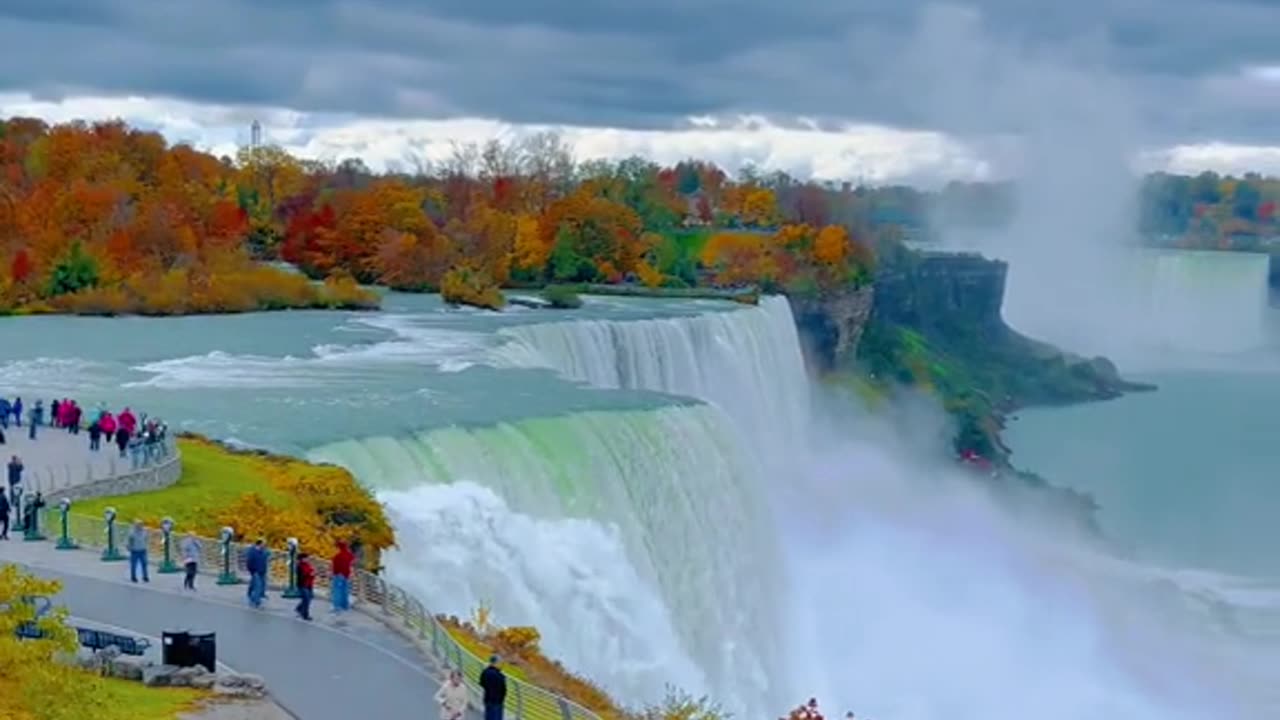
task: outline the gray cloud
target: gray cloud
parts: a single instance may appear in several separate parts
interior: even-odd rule
[[[46,97],[91,92],[147,94],[221,103],[272,104],[306,111],[417,117],[476,115],[518,122],[667,127],[688,115],[744,112],[856,120],[905,126],[1000,131],[1018,124],[998,102],[983,114],[972,98],[951,98],[956,90],[983,92],[980,82],[950,86],[944,81],[954,63],[985,69],[992,82],[1097,83],[1100,99],[1122,98],[1151,135],[1163,141],[1210,139],[1280,143],[1280,127],[1270,120],[1280,108],[1280,91],[1242,73],[1244,66],[1280,64],[1273,38],[1280,8],[1263,0],[1086,0],[1075,3],[1040,0],[979,0],[975,26],[961,33],[935,25],[961,21],[963,13],[927,10],[924,0],[652,0],[646,3],[618,0],[362,0],[10,0],[0,4],[0,89],[28,91]],[[1005,105],[1028,95],[1004,93]],[[946,102],[970,110],[952,113]]]

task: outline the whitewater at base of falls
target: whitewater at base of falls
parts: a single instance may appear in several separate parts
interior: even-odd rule
[[[542,650],[574,671],[590,677],[624,701],[639,703],[660,700],[666,684],[677,681],[690,692],[705,693],[709,689],[700,669],[687,655],[665,603],[653,584],[645,581],[630,561],[625,543],[615,528],[590,520],[570,518],[546,519],[513,512],[492,490],[467,482],[380,493],[398,530],[400,550],[387,553],[388,579],[435,603],[431,610],[468,619],[478,607],[490,607],[495,622],[534,626],[542,634]]]
[[[388,566],[441,610],[466,617],[478,598],[489,603],[500,622],[538,625],[549,653],[633,704],[661,701],[664,681],[696,693],[704,688],[736,711],[774,706],[780,699],[770,694],[780,658],[773,591],[780,562],[757,474],[742,464],[743,453],[721,411],[703,404],[644,411],[579,413],[475,428],[444,428],[409,437],[343,441],[312,451],[310,459],[340,464],[373,485],[392,510],[404,550]],[[627,567],[573,566],[583,570],[532,577],[567,550],[544,545],[566,539],[601,545],[585,557]],[[640,671],[625,663],[603,663],[591,652],[607,645],[634,655]],[[679,642],[652,624],[656,614],[643,598],[660,597]],[[458,488],[459,483],[484,486],[501,498],[503,509]],[[474,548],[463,557],[440,542],[452,534]],[[572,604],[555,599],[589,587],[597,597]],[[486,553],[501,546],[515,554],[504,561]],[[484,524],[467,528],[463,519]],[[571,586],[546,587],[572,580]]]

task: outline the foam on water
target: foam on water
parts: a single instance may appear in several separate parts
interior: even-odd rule
[[[401,576],[428,583],[440,561],[436,549],[405,538],[452,531],[462,536],[508,532],[489,523],[479,528],[423,528],[439,519],[421,508],[453,517],[475,513],[475,497],[453,489],[458,482],[488,487],[523,516],[535,518],[547,532],[529,540],[582,535],[584,522],[616,534],[625,552],[610,557],[627,567],[577,580],[597,588],[624,580],[632,584],[602,590],[604,597],[661,597],[675,634],[646,626],[653,616],[645,604],[594,603],[557,608],[555,599],[572,590],[565,587],[545,595],[542,586],[565,576],[536,577],[524,571],[496,582],[489,561],[465,567],[450,581],[467,589],[423,596],[462,616],[475,608],[465,603],[484,596],[507,622],[525,624],[535,615],[551,620],[542,630],[549,646],[572,650],[619,643],[635,650],[644,671],[633,677],[590,657],[574,669],[604,682],[625,701],[638,704],[660,700],[664,681],[696,691],[706,686],[738,711],[773,705],[768,678],[776,675],[779,659],[774,592],[779,555],[761,499],[764,493],[720,411],[703,404],[634,412],[590,412],[476,428],[445,428],[409,437],[378,437],[334,443],[310,453],[313,459],[341,464],[377,488],[403,522],[397,523],[405,553],[389,563]],[[533,542],[511,543],[512,565],[525,568],[544,567],[564,550]],[[629,625],[620,637],[593,635],[597,629]],[[535,614],[524,610],[540,596],[547,605]]]

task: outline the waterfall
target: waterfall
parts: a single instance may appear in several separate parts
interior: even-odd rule
[[[710,692],[744,710],[777,704],[767,693],[781,656],[775,639],[778,553],[761,500],[760,476],[743,463],[743,451],[720,410],[706,405],[686,405],[647,411],[586,412],[475,428],[445,428],[406,437],[341,441],[313,451],[310,458],[340,464],[374,485],[390,509],[404,551],[388,558],[389,573],[433,603],[432,610],[466,616],[481,602],[489,603],[498,621],[539,627],[547,653],[601,683],[626,703],[660,701],[666,683],[675,683],[693,692]]]
[[[810,387],[789,302],[782,296],[764,297],[756,307],[689,317],[626,321],[581,321],[548,323],[507,328],[501,331],[563,375],[597,387],[651,390],[695,398],[718,406],[729,416],[748,445],[770,469],[777,468],[805,442],[804,434],[810,421]]]
[[[1234,353],[1256,349],[1265,343],[1265,326],[1268,303],[1268,256],[1260,254],[1203,252],[1164,252],[1153,255],[1149,282],[1150,312],[1157,342],[1177,350],[1206,353]]]

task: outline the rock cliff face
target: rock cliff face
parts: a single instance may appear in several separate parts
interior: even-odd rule
[[[843,289],[818,298],[794,296],[789,298],[806,359],[811,369],[818,373],[826,373],[851,362],[856,355],[858,345],[871,313],[875,291],[873,286]]]
[[[923,253],[910,262],[881,273],[875,282],[876,294],[874,309],[877,320],[911,328],[926,335],[944,334],[960,331],[988,336],[1002,336],[1011,331],[1004,323],[1001,314],[1008,268],[1005,262],[968,254]]]

